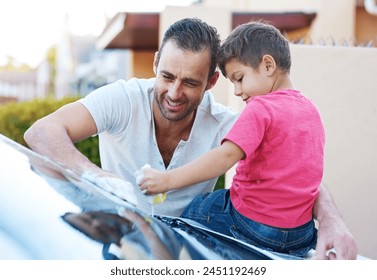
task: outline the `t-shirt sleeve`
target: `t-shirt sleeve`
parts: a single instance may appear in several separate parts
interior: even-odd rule
[[[131,110],[131,101],[121,81],[118,81],[111,84],[98,88],[80,100],[79,101],[85,106],[92,116],[97,127],[98,134],[102,132],[107,131],[112,134],[115,134],[123,128],[129,121]]]
[[[263,103],[257,100],[251,100],[244,109],[237,120],[223,140],[222,143],[226,140],[230,141],[234,143],[240,147],[244,152],[247,157],[253,156],[255,152],[258,148],[262,141],[266,131],[269,127],[271,122],[271,118],[270,114],[268,110]]]

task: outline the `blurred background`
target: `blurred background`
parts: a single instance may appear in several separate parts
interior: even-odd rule
[[[154,54],[158,49],[162,34],[169,24],[183,17],[198,17],[215,26],[224,39],[236,25],[255,19],[263,19],[278,27],[291,42],[292,56],[292,78],[298,88],[318,105],[324,120],[327,134],[324,181],[333,195],[337,205],[358,242],[360,254],[377,260],[377,219],[377,175],[377,80],[377,0],[177,0],[173,1],[153,0],[81,0],[71,1],[14,0],[0,3],[0,132],[24,145],[22,134],[37,119],[68,102],[78,99],[101,86],[119,79],[134,77],[153,77],[152,64]],[[232,86],[223,76],[213,90],[217,101],[241,111],[243,105],[233,94]],[[90,159],[99,164],[97,139],[93,138],[79,147]],[[221,187],[228,187],[234,170],[230,170],[226,175]]]

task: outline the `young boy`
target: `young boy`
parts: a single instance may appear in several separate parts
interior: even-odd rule
[[[140,182],[140,188],[148,194],[162,193],[216,177],[224,173],[238,162],[236,172],[230,189],[220,190],[202,195],[194,199],[183,212],[182,216],[196,221],[214,230],[240,239],[268,250],[304,257],[310,249],[315,249],[317,235],[312,215],[313,204],[318,195],[323,173],[325,133],[319,112],[310,100],[294,88],[290,75],[291,61],[289,43],[275,27],[261,22],[251,22],[237,27],[223,43],[219,53],[219,67],[224,75],[234,84],[234,94],[242,98],[246,104],[237,121],[223,140],[221,146],[212,150],[203,156],[179,168],[163,172],[152,169],[144,169],[144,179]]]

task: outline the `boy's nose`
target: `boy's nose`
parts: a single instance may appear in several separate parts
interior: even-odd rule
[[[235,87],[234,91],[234,95],[237,96],[241,96],[242,94],[242,90],[239,88]]]

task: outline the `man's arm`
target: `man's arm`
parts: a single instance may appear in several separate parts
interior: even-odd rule
[[[315,202],[313,211],[315,216],[319,223],[318,236],[315,259],[355,259],[357,256],[357,246],[352,234],[346,225],[339,210],[337,209],[334,201],[328,189],[322,183],[319,195]],[[331,252],[327,254],[327,250],[335,249],[335,254]]]
[[[89,111],[80,102],[75,102],[66,105],[49,115],[37,121],[26,131],[24,136],[25,140],[31,149],[59,163],[76,172],[84,178],[98,185],[103,189],[116,195],[134,205],[137,205],[137,199],[134,193],[134,188],[130,183],[123,180],[116,174],[104,170],[93,163],[79,151],[75,148],[74,143],[92,136],[97,133],[97,127]]]
[[[76,149],[73,143],[87,138],[97,133],[97,129],[94,121],[87,109],[80,102],[75,102],[66,105],[54,112],[44,117],[37,121],[25,132],[24,137],[30,148],[38,153],[64,165],[80,174],[89,170],[96,172],[101,172],[101,169]]]

